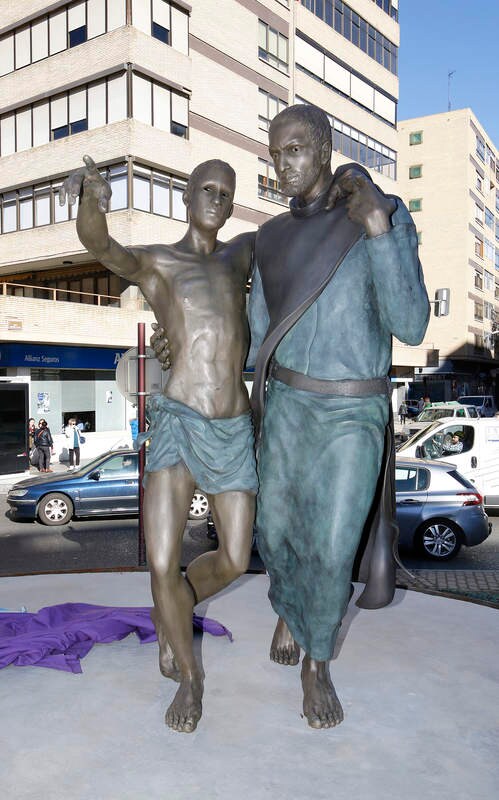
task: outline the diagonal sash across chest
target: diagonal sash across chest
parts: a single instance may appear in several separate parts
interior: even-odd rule
[[[311,215],[295,216],[291,213],[285,213],[266,223],[258,232],[256,244],[256,258],[262,281],[264,295],[270,319],[270,323],[256,361],[254,385],[251,399],[256,427],[258,426],[264,406],[266,378],[273,353],[284,336],[318,297],[331,279],[348,252],[363,233],[363,227],[348,219],[345,201],[340,201],[332,211],[319,210]]]

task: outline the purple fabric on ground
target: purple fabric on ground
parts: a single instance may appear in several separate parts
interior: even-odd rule
[[[43,608],[36,613],[13,612],[0,614],[0,669],[9,665],[20,666],[34,665],[78,673],[82,672],[80,661],[91,649],[95,643],[105,643],[120,640],[135,631],[141,643],[148,643],[156,640],[156,632],[150,616],[151,608],[136,608],[99,606],[81,603],[67,603]],[[232,642],[233,638],[230,631],[217,621],[193,614],[193,626],[216,636],[227,636]]]

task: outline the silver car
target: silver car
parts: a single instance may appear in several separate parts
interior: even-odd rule
[[[443,461],[430,461],[412,458],[396,457],[396,511],[400,534],[399,543],[401,547],[415,549],[427,557],[437,561],[447,561],[456,556],[463,544],[469,547],[479,544],[488,537],[492,528],[483,506],[483,499],[474,486],[457,471],[454,465]]]

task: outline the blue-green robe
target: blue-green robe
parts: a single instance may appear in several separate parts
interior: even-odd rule
[[[358,398],[329,397],[295,389],[271,378],[268,386],[258,458],[260,486],[257,505],[258,544],[271,580],[269,596],[275,612],[285,620],[296,641],[313,659],[328,660],[332,656],[336,636],[347,605],[352,564],[375,491],[381,463],[389,411],[387,395]],[[417,252],[417,236],[411,217],[399,200],[390,231],[371,240],[363,235],[352,246],[329,283],[296,323],[285,334],[274,353],[277,363],[311,377],[329,380],[364,379],[387,376],[391,366],[392,335],[413,346],[422,341],[429,317],[429,305]],[[255,267],[248,309],[252,336],[249,363],[254,363],[270,322],[259,270],[272,269],[272,263],[261,263],[267,251],[257,245],[267,226],[276,226],[276,246],[284,286],[286,281],[286,239],[279,241],[279,223],[271,219],[257,235]],[[300,219],[302,236],[307,236],[308,219]],[[324,225],[328,225],[328,215],[323,213]]]

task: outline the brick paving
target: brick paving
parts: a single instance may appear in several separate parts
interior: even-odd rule
[[[456,593],[483,595],[488,601],[499,604],[499,570],[445,570],[437,569],[417,570],[413,569],[409,572],[415,577],[413,581],[404,570],[397,570],[397,585],[403,587],[417,590],[442,592],[451,594]]]

